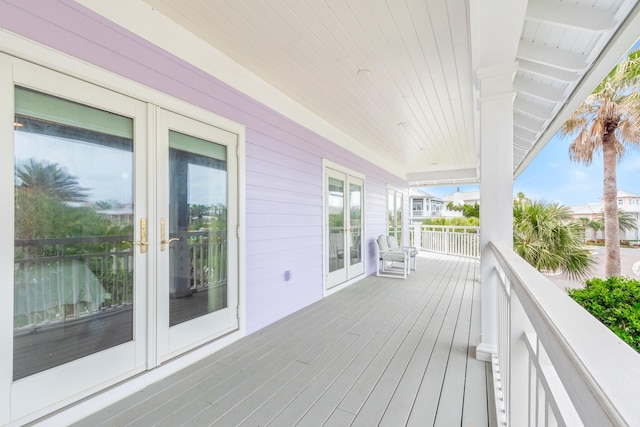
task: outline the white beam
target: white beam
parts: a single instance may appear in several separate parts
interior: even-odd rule
[[[541,131],[545,121],[531,116],[527,116],[520,114],[514,114],[514,124],[521,127],[532,131],[537,132]]]
[[[458,170],[448,170],[424,172],[407,173],[407,179],[410,183],[421,182],[419,183],[432,182],[436,182],[440,184],[451,183],[460,183],[461,181],[472,182],[476,182],[479,180],[475,169],[462,169]]]
[[[572,83],[578,80],[581,76],[578,72],[561,69],[547,65],[530,61],[530,60],[519,58],[519,70],[541,76],[564,83]]]
[[[616,22],[612,13],[608,10],[592,7],[586,7],[548,0],[530,0],[527,7],[526,18],[531,21],[544,22],[557,26],[578,28],[595,32],[602,32],[607,31],[615,27]]]
[[[532,140],[536,138],[537,134],[537,133],[530,130],[525,129],[514,124],[513,135],[521,138],[525,140]]]
[[[550,108],[546,108],[542,105],[530,102],[526,100],[522,97],[518,96],[514,103],[514,110],[518,111],[531,116],[536,117],[542,120],[547,120],[553,117],[553,108],[554,104],[548,103],[549,107]]]
[[[519,137],[514,135],[513,142],[514,140],[514,148],[519,148],[525,151],[529,149],[532,145],[531,141],[523,139]]]
[[[514,83],[514,88],[516,91],[525,93],[533,97],[554,103],[562,103],[565,98],[562,90],[554,87],[544,85],[529,79],[517,78]]]
[[[518,48],[517,58],[527,60],[534,62],[569,71],[577,71],[582,72],[586,70],[590,64],[586,55],[576,53],[549,46],[536,44],[528,42],[521,42]]]

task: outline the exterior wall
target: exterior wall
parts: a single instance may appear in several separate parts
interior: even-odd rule
[[[405,181],[377,167],[233,89],[205,72],[175,57],[70,0],[43,2],[23,2],[16,0],[0,0],[0,27],[154,89],[242,124],[246,126],[246,225],[241,225],[246,231],[246,289],[247,332],[251,333],[321,298],[323,294],[322,205],[322,159],[326,158],[365,175],[365,222],[367,275],[375,271],[375,237],[386,230],[386,184],[407,189]],[[408,230],[409,193],[405,197],[404,231]],[[285,282],[283,273],[292,270],[292,280]]]

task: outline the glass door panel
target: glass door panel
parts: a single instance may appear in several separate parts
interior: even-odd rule
[[[387,209],[388,223],[387,225],[388,235],[395,237],[401,247],[402,245],[403,201],[403,193],[394,189],[388,188],[387,191]]]
[[[226,242],[228,197],[227,190],[226,148],[213,143],[184,135],[171,131],[169,137],[169,183],[170,187],[169,220],[169,241],[173,240],[169,247],[169,275],[170,327],[227,307],[227,246]],[[180,149],[186,145],[195,151],[208,152],[208,156]]]
[[[328,236],[329,242],[329,271],[332,272],[343,269],[345,265],[344,254],[345,246],[344,242],[345,234],[344,228],[345,204],[345,181],[338,179],[329,176],[328,210],[329,224]]]
[[[237,251],[237,183],[229,177],[237,170],[236,155],[237,135],[160,109],[158,116],[159,154],[162,158],[158,171],[158,209],[160,241],[158,248],[158,354],[161,361],[238,328]]]
[[[134,249],[126,241],[134,240],[134,217],[133,178],[134,174],[133,123],[132,119],[27,89],[15,88],[16,113],[14,121],[15,195],[14,342],[13,379],[17,380],[133,340],[134,278]]]
[[[348,177],[349,187],[349,224],[348,228],[349,232],[349,240],[348,238],[350,258],[348,273],[348,278],[350,279],[360,274],[364,273],[364,266],[362,254],[363,252],[363,244],[362,240],[363,232],[363,227],[362,218],[364,197],[363,192],[363,181],[359,179],[350,176]]]

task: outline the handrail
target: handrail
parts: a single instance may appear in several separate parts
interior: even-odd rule
[[[509,394],[505,399],[511,407],[506,409],[513,425],[521,425],[513,420],[526,415],[514,413],[514,406],[527,395],[530,400],[531,378],[518,379],[514,377],[528,374],[517,371],[516,366],[522,366],[522,357],[532,357],[530,350],[522,351],[525,335],[534,336],[563,388],[562,393],[566,392],[583,424],[589,426],[621,426],[640,425],[640,406],[637,402],[637,393],[640,382],[640,355],[542,275],[511,250],[509,246],[500,242],[491,242],[490,247],[497,260],[496,268],[502,281],[503,292],[508,293],[507,314],[497,317],[510,319],[508,323],[497,327],[508,329],[497,334],[499,340],[513,340],[508,343],[498,343],[498,360],[507,361],[509,366],[501,366],[509,384],[505,385]],[[515,385],[525,385],[516,390]],[[545,373],[536,371],[537,376]],[[562,417],[562,413],[553,415]]]

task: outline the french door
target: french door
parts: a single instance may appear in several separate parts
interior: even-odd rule
[[[0,164],[13,171],[13,183],[2,181],[2,199],[12,206],[14,224],[4,224],[2,230],[13,230],[13,245],[4,243],[2,254],[13,254],[13,269],[0,273],[13,284],[13,298],[2,306],[13,314],[12,325],[3,324],[3,349],[0,353],[6,381],[0,394],[5,396],[12,420],[62,402],[67,403],[157,365],[184,352],[238,328],[238,241],[237,134],[63,75],[19,62],[12,68],[11,83],[0,87],[13,101],[11,115],[14,127],[9,155]],[[5,190],[12,186],[14,195]]]
[[[146,240],[147,196],[145,172],[148,166],[144,103],[57,73],[17,63],[13,69],[14,80],[10,86],[11,97],[2,99],[3,104],[13,99],[13,123],[12,148],[13,198],[7,198],[14,213],[12,249],[2,251],[3,255],[13,253],[13,317],[10,362],[10,387],[11,418],[16,419],[57,402],[64,402],[78,394],[145,370],[147,350],[146,332],[148,300],[146,290],[149,268]],[[3,200],[8,186],[3,182]]]
[[[345,282],[364,273],[363,243],[363,230],[364,180],[343,171],[326,167],[325,172],[325,242],[325,262],[327,274],[326,285],[327,289]]]
[[[160,362],[232,330],[238,328],[237,256],[238,249],[236,236],[237,220],[237,182],[230,173],[237,170],[237,135],[165,110],[158,109],[157,116],[158,151],[157,190],[158,199],[157,212],[159,226],[158,279],[157,301],[158,313],[158,357]]]

